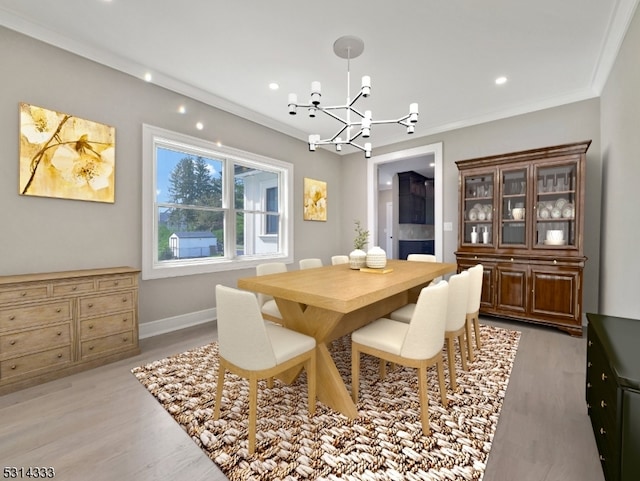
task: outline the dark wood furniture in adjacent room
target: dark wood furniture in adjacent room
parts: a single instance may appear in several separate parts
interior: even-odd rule
[[[586,259],[583,253],[583,241],[586,153],[591,141],[580,142],[455,162],[459,170],[459,226],[457,260],[460,271],[482,262],[484,269],[484,280],[481,307],[481,313],[554,326],[577,336],[582,335],[582,300],[583,270]]]
[[[588,339],[587,356],[586,399],[588,408],[604,474],[607,481],[638,481],[640,477],[640,320],[594,314],[588,313]]]

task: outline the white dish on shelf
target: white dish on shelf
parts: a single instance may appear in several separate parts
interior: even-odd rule
[[[544,244],[547,245],[551,245],[555,246],[566,245],[566,240],[562,239],[564,240],[544,240]]]

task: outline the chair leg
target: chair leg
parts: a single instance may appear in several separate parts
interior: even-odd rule
[[[312,415],[315,415],[316,401],[316,355],[315,349],[310,358],[306,364],[307,375],[308,385],[308,392],[309,414]]]
[[[473,325],[473,319],[470,314],[467,314],[465,324],[467,336],[467,346],[469,361],[474,363],[475,358],[473,346],[472,331]]]
[[[256,438],[257,410],[257,397],[258,383],[257,377],[251,374],[249,381],[250,386],[249,389],[249,445],[248,450],[250,455],[255,452]]]
[[[422,429],[424,436],[429,436],[431,432],[429,422],[429,416],[428,405],[429,401],[427,385],[427,369],[425,365],[418,368],[418,378],[419,394],[421,418]]]
[[[352,397],[353,401],[357,404],[359,395],[359,381],[360,359],[360,353],[357,347],[352,342]]]
[[[476,340],[476,345],[479,351],[481,348],[481,342],[479,324],[479,312],[475,312],[473,318],[474,325]]]
[[[440,391],[442,404],[444,407],[448,407],[448,402],[445,385],[444,376],[443,363],[441,358],[436,364]]]
[[[464,371],[468,371],[467,360],[467,355],[464,337],[465,337],[465,335],[463,331],[458,337],[458,344],[459,344],[461,360],[462,368]]]
[[[451,387],[452,391],[455,391],[457,387],[456,379],[455,362],[455,350],[454,352],[455,346],[452,337],[447,337],[446,340],[447,348],[448,366],[449,370]]]
[[[225,372],[225,367],[221,359],[219,363],[218,372],[218,378],[216,390],[216,399],[214,409],[214,418],[215,420],[219,419],[220,415],[221,403],[224,382]]]

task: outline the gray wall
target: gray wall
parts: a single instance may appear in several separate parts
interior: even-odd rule
[[[627,33],[613,69],[607,81],[601,97],[601,138],[603,165],[602,192],[601,267],[600,290],[600,311],[605,314],[640,319],[640,301],[637,296],[640,283],[640,257],[638,246],[640,235],[639,187],[640,168],[640,9],[638,9]]]
[[[402,150],[437,142],[443,142],[443,159],[444,221],[453,223],[454,231],[444,233],[444,253],[446,262],[456,262],[454,253],[457,248],[458,224],[458,171],[454,161],[471,158],[592,139],[592,143],[587,154],[587,176],[585,223],[585,254],[588,258],[585,270],[584,285],[584,312],[597,311],[599,267],[601,172],[600,137],[600,99],[593,99],[563,106],[446,132],[376,149],[376,155]],[[342,227],[346,232],[350,225],[350,220],[356,218],[366,219],[366,186],[347,182],[343,187],[343,197],[345,201],[345,214]],[[366,161],[357,155],[351,155],[341,163],[344,179],[358,178],[361,171],[366,171]],[[343,251],[349,247],[349,239],[344,239]]]
[[[145,123],[203,138],[221,142],[226,145],[294,163],[295,258],[320,257],[328,263],[331,255],[340,253],[339,240],[341,194],[340,161],[335,154],[320,150],[311,157],[305,143],[130,76],[0,27],[0,63],[3,73],[0,83],[0,226],[2,230],[0,254],[0,275],[4,275],[126,265],[141,268],[141,125]],[[18,105],[21,101],[111,125],[116,128],[116,204],[107,204],[18,195],[18,166],[19,122]],[[216,282],[234,286],[238,277],[253,275],[253,269],[214,274],[145,281],[140,286],[140,322],[145,323],[214,307],[213,289]],[[302,186],[304,177],[325,180],[328,185],[328,222],[306,222],[302,220]],[[176,114],[177,105],[188,102],[188,115]],[[198,119],[206,125],[201,133],[193,127]]]

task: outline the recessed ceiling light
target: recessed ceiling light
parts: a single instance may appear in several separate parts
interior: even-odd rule
[[[495,80],[496,85],[502,85],[506,83],[507,81],[507,77],[503,76],[499,76],[501,77],[497,77]]]
[[[148,82],[151,82],[152,78],[152,74],[148,72],[144,74],[144,80]]]
[[[269,88],[272,90],[278,90],[279,88],[279,84],[275,82],[272,82],[269,84]]]
[[[196,128],[199,130],[203,130],[203,128],[204,126],[202,122],[197,122],[196,124]]]
[[[187,113],[186,112],[186,107],[184,105],[180,105],[178,108],[178,113],[183,114]]]

